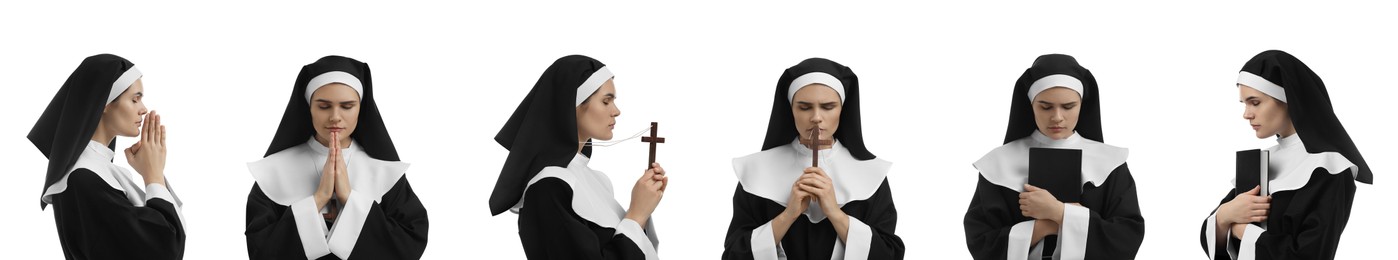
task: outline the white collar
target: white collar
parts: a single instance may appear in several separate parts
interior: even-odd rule
[[[527,184],[524,197],[528,195],[527,191],[536,183],[547,178],[556,178],[567,183],[572,190],[573,195],[571,207],[579,216],[600,226],[610,228],[616,228],[626,213],[625,209],[615,200],[613,187],[609,178],[605,173],[588,168],[589,158],[581,154],[575,154],[566,167],[549,166],[542,169]],[[524,199],[522,195],[520,202],[511,208],[511,212],[518,214],[522,208]]]
[[[52,196],[66,191],[68,187],[67,182],[73,171],[77,169],[87,169],[93,172],[111,187],[125,194],[129,202],[138,207],[145,205],[145,195],[141,186],[132,181],[128,171],[112,163],[115,153],[109,147],[98,142],[89,140],[89,142],[80,155],[78,159],[62,178],[47,188],[41,198],[45,203],[53,203]]]
[[[282,205],[288,205],[312,195],[318,187],[322,168],[328,155],[328,148],[311,138],[308,142],[284,150],[247,164],[250,172],[262,191],[275,202]],[[342,150],[351,184],[351,189],[355,192],[367,192],[377,201],[397,183],[410,165],[404,162],[384,161],[369,157],[355,142],[351,142],[350,147]]]
[[[1307,185],[1314,170],[1318,168],[1324,168],[1328,174],[1338,174],[1347,169],[1351,171],[1351,176],[1357,175],[1358,167],[1341,154],[1336,152],[1308,153],[1299,134],[1294,134],[1288,137],[1277,137],[1278,145],[1268,148],[1270,160],[1268,166],[1271,179],[1268,184],[1269,194],[1279,192],[1299,189]]]
[[[734,171],[744,191],[769,200],[785,207],[790,195],[791,187],[803,173],[804,169],[811,166],[811,150],[794,140],[791,144],[766,150],[742,157],[736,158],[732,161]],[[868,199],[878,190],[887,176],[892,163],[881,159],[856,160],[840,142],[836,141],[832,144],[830,149],[821,149],[821,167],[831,178],[835,185],[836,200],[838,205],[843,206],[848,202]],[[813,223],[823,220],[825,216],[818,206],[808,207],[806,214]]]
[[[1082,180],[1084,184],[1089,183],[1100,186],[1111,173],[1126,162],[1129,152],[1127,148],[1116,147],[1084,138],[1076,133],[1062,140],[1054,140],[1036,130],[1030,136],[1013,141],[996,148],[986,154],[973,165],[987,181],[1020,193],[1027,182],[1029,166],[1029,148],[1053,148],[1074,149],[1083,150],[1082,165]]]

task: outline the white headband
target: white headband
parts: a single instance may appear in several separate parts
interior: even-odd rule
[[[1261,77],[1246,71],[1240,71],[1237,81],[1237,84],[1244,85],[1260,91],[1286,104],[1287,101],[1284,89],[1278,85],[1271,82]]]
[[[106,101],[107,103],[111,103],[133,84],[144,75],[134,66],[126,71],[114,81]]]
[[[590,96],[595,92],[607,81],[613,78],[614,74],[605,66],[595,72],[577,88],[575,98],[575,107],[581,105]]]
[[[320,88],[329,84],[338,83],[351,87],[362,100],[363,90],[360,79],[346,72],[340,71],[331,71],[319,75],[311,79],[307,85],[305,96],[308,103],[310,103],[312,94]]]
[[[803,75],[793,80],[788,90],[788,99],[790,102],[794,102],[794,96],[801,88],[815,84],[821,84],[831,88],[839,95],[841,102],[844,102],[845,98],[844,88],[840,80],[829,74],[822,72],[812,72]]]
[[[1078,93],[1081,97],[1085,97],[1082,82],[1078,79],[1068,75],[1062,74],[1054,74],[1039,79],[1031,84],[1027,93],[1030,100],[1033,100],[1037,95],[1046,90],[1051,88],[1060,87],[1071,89]]]

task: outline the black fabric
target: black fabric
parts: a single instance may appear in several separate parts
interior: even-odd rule
[[[63,177],[77,160],[97,129],[113,84],[123,73],[134,67],[133,63],[121,57],[110,54],[100,54],[85,58],[64,83],[26,137],[49,159],[44,183],[41,193]],[[115,142],[109,142],[109,148],[115,150]],[[41,200],[41,209],[48,205]]]
[[[1134,180],[1125,163],[1113,171],[1100,187],[1090,183],[1084,184],[1081,205],[1089,209],[1089,226],[1085,259],[1134,259],[1144,237],[1144,220],[1141,214]],[[1019,205],[1019,192],[992,183],[981,176],[969,207],[963,220],[967,246],[974,259],[1017,259],[1025,256],[1006,256],[1011,228],[1016,224],[1034,219],[1021,215]],[[1044,255],[1051,257],[1056,237],[1050,236],[1041,241],[1045,244]]]
[[[379,201],[373,203],[362,227],[350,259],[420,259],[427,245],[429,225],[427,212],[404,176],[400,178],[390,190],[383,195]],[[302,259],[306,257],[293,212],[289,211],[291,206],[276,204],[255,184],[249,194],[246,212],[246,236],[248,255],[250,259]],[[332,253],[318,259],[342,259]]]
[[[570,55],[558,59],[546,69],[530,91],[495,137],[496,142],[509,151],[489,201],[491,214],[496,215],[504,212],[519,202],[529,180],[545,167],[553,166],[566,167],[576,153],[578,145],[577,137],[578,133],[575,101],[577,88],[594,73],[606,66],[598,60],[583,55]],[[582,149],[582,155],[591,157],[591,146]]]
[[[631,238],[623,234],[618,234],[616,229],[603,227],[580,217],[572,207],[573,189],[563,180],[556,178],[546,178],[534,184],[525,197],[518,217],[519,234],[527,259],[645,259],[644,253],[633,240],[648,240],[648,237]]]
[[[1097,82],[1089,70],[1079,65],[1074,57],[1062,54],[1046,54],[1038,57],[1030,67],[1017,79],[1012,95],[1009,116],[1004,143],[1009,143],[1022,138],[1030,136],[1038,128],[1034,117],[1032,100],[1028,95],[1029,89],[1034,82],[1047,76],[1061,74],[1073,77],[1082,82],[1083,86],[1082,101],[1079,107],[1078,123],[1075,128],[1076,133],[1085,138],[1099,142],[1105,142],[1103,138],[1100,101]]]
[[[315,133],[310,110],[310,106],[305,95],[310,80],[324,73],[336,71],[345,72],[359,79],[362,89],[358,122],[350,137],[372,158],[385,161],[399,161],[399,157],[374,99],[372,78],[369,65],[351,58],[333,55],[324,57],[313,63],[303,66],[297,77],[285,111],[275,135],[264,157],[307,142]]]
[[[850,216],[868,225],[873,234],[870,245],[868,259],[904,259],[906,248],[901,238],[895,234],[898,216],[886,178],[876,192],[867,199],[848,202],[840,209]],[[730,223],[725,241],[725,250],[721,259],[754,259],[751,246],[752,239],[771,241],[773,237],[752,237],[753,230],[770,222],[787,208],[771,200],[746,192],[740,183],[733,195],[733,216]],[[781,245],[788,259],[830,259],[838,236],[829,219],[813,223],[803,214],[795,219],[783,237]]]
[[[131,205],[124,192],[113,188],[92,171],[84,168],[74,170],[67,181],[68,191],[53,195],[55,220],[61,243],[66,259],[182,259],[185,248],[186,234],[174,204],[161,198],[148,199],[144,208]]]
[[[840,116],[840,124],[833,137],[850,152],[853,157],[859,160],[868,160],[876,158],[866,147],[862,137],[862,126],[860,116],[860,99],[858,78],[850,68],[830,60],[822,58],[809,58],[785,70],[779,79],[775,92],[771,115],[762,148],[763,151],[790,144],[799,136],[792,110],[792,103],[788,96],[790,85],[795,79],[803,75],[814,72],[822,72],[838,78],[844,87],[844,99]]]
[[[1321,167],[1313,170],[1307,184],[1300,189],[1278,192],[1271,195],[1266,231],[1259,236],[1255,245],[1256,259],[1334,259],[1341,237],[1349,218],[1356,189],[1352,170],[1346,170],[1338,174],[1331,174]],[[1208,240],[1216,236],[1215,227],[1210,227],[1206,219],[1201,225],[1200,242],[1205,254],[1209,254]],[[1241,241],[1230,236],[1230,242],[1218,241],[1215,259],[1229,259],[1226,246],[1231,244],[1236,251]],[[1229,202],[1240,192],[1236,189],[1232,189],[1224,196],[1219,205]]]
[[[1372,172],[1335,113],[1326,87],[1318,75],[1297,58],[1288,53],[1277,50],[1269,50],[1258,54],[1248,61],[1241,70],[1254,74],[1280,86],[1286,91],[1287,111],[1294,126],[1309,153],[1337,152],[1358,166],[1359,170],[1355,176],[1357,181],[1372,185]]]

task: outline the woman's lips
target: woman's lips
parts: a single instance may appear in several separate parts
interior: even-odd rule
[[[1254,125],[1256,124],[1252,125],[1251,126],[1253,130],[1260,130],[1260,125]]]
[[[327,128],[330,132],[335,133],[340,132],[345,128]]]
[[[1057,133],[1062,132],[1067,128],[1063,127],[1051,127],[1048,129],[1052,132]]]

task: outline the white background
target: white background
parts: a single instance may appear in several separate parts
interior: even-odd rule
[[[327,54],[345,55],[372,64],[377,98],[417,193],[432,215],[426,259],[523,258],[514,215],[489,216],[486,202],[507,152],[491,139],[540,74],[557,57],[578,53],[598,58],[616,71],[621,108],[617,136],[627,135],[657,120],[666,141],[658,155],[673,181],[656,214],[663,258],[708,260],[721,254],[735,182],[729,159],[759,151],[776,81],[782,70],[808,57],[826,57],[852,67],[862,80],[866,142],[874,154],[896,163],[890,179],[901,217],[897,232],[906,243],[908,259],[969,259],[961,221],[978,175],[971,163],[1002,142],[1013,82],[1038,54],[1069,53],[1094,72],[1101,86],[1107,144],[1128,147],[1147,229],[1139,258],[1204,258],[1199,243],[1199,226],[1230,186],[1234,150],[1271,146],[1273,139],[1256,139],[1242,118],[1234,81],[1239,67],[1256,52],[1281,48],[1301,58],[1325,79],[1337,112],[1377,175],[1379,186],[1358,185],[1353,211],[1337,255],[1346,260],[1382,256],[1394,228],[1386,225],[1384,195],[1392,192],[1395,141],[1382,133],[1394,127],[1390,112],[1397,55],[1392,6],[1310,5],[1242,3],[954,4],[891,5],[867,3],[566,3],[380,4],[255,2],[213,3],[83,4],[19,1],[0,7],[0,77],[5,81],[0,139],[6,171],[0,243],[7,258],[62,258],[51,212],[37,208],[46,159],[23,137],[64,80],[85,56],[112,52],[134,61],[146,75],[147,106],[163,113],[170,137],[167,176],[185,203],[188,259],[237,259],[246,256],[243,228],[246,196],[253,181],[243,163],[260,159],[271,139],[299,67]],[[596,150],[592,167],[610,174],[623,206],[645,160],[646,146],[637,141]],[[118,138],[119,148],[131,145],[133,138]]]

